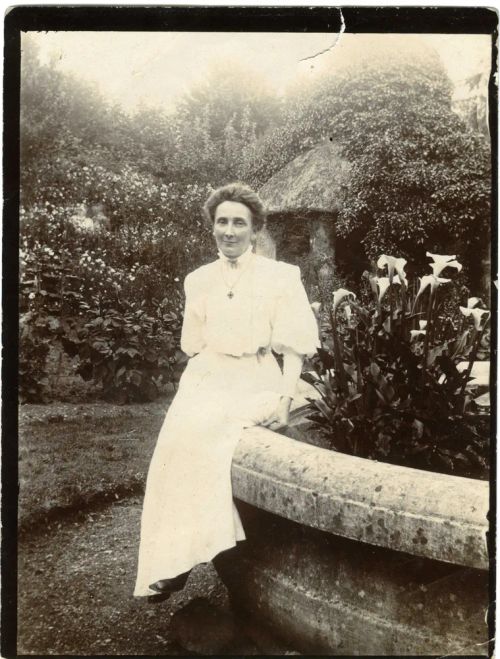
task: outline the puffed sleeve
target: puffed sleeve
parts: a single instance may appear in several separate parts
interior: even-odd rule
[[[319,344],[318,329],[316,320],[300,277],[300,269],[296,266],[281,263],[283,267],[280,279],[280,292],[277,299],[275,312],[272,327],[272,334],[271,347],[277,352],[282,354],[291,350],[300,355],[310,356],[314,355]]]
[[[194,273],[189,273],[185,279],[184,284],[184,289],[186,298],[183,323],[181,335],[181,350],[191,357],[202,351],[205,346],[205,342],[203,333],[204,321],[204,313],[199,293],[196,287],[196,280],[193,276]]]

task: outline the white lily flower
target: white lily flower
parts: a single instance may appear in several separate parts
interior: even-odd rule
[[[370,276],[369,279],[370,286],[374,294],[377,294],[377,283],[378,277],[376,276]]]
[[[439,276],[444,269],[448,267],[452,267],[456,268],[459,273],[463,267],[458,261],[454,260],[455,261],[450,261],[446,263],[437,263],[435,262],[430,264],[432,269],[435,276]]]
[[[488,313],[488,317],[485,320],[489,319],[490,311],[486,309],[482,309],[465,307],[460,306],[460,310],[463,315],[467,317],[472,317],[474,321],[474,325],[476,330],[480,330],[481,326],[482,316]]]
[[[421,335],[425,336],[426,335],[426,331],[424,330],[410,330],[410,335],[411,341],[412,341],[416,338]]]
[[[382,277],[378,278],[374,278],[378,288],[378,298],[380,302],[387,291],[390,285],[390,281],[389,277]],[[399,277],[393,278],[393,284],[401,284]]]
[[[437,277],[437,276],[433,274],[431,275],[427,275],[423,277],[419,278],[420,282],[419,290],[416,297],[418,298],[430,284],[431,287],[431,292],[433,292],[440,284],[444,283],[448,283],[451,281],[450,279]]]
[[[476,297],[471,297],[473,298],[468,298],[467,303],[467,308],[471,309],[477,306],[482,301],[481,299]]]
[[[401,282],[407,285],[406,276],[404,271],[404,267],[407,263],[406,259],[394,257],[386,255],[382,255],[377,262],[377,267],[382,269],[387,265],[389,279],[393,278],[394,270],[397,274]]]
[[[456,268],[459,273],[462,269],[462,265],[456,260],[456,255],[443,255],[433,254],[427,251],[425,255],[433,259],[433,263],[430,264],[433,271],[434,276],[438,277],[445,268],[450,267]]]
[[[435,262],[439,262],[442,261],[447,262],[456,259],[456,255],[443,255],[435,254],[428,252],[426,252],[426,256],[430,258]]]
[[[405,289],[408,289],[408,281],[405,275],[405,273],[398,273],[397,275],[397,279],[393,279],[393,283],[398,283],[404,286]]]
[[[418,330],[410,330],[410,336],[412,341],[417,337],[421,335],[425,337],[426,333],[427,320],[419,320],[419,325],[420,329]]]
[[[376,278],[375,282],[377,286],[378,290],[378,298],[380,302],[382,299],[389,287],[390,283],[389,277],[379,277],[381,278]]]
[[[310,305],[315,317],[318,318],[319,316],[320,311],[321,307],[321,303],[319,302],[314,302]]]
[[[339,304],[343,301],[342,300],[349,296],[356,298],[356,295],[346,289],[341,288],[334,292],[333,297],[333,313],[335,314]]]

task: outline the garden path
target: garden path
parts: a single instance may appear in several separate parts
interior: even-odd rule
[[[251,641],[239,623],[236,627],[228,610],[227,593],[210,564],[194,570],[184,591],[173,596],[169,602],[153,604],[144,599],[132,597],[140,519],[141,502],[139,498],[123,499],[106,508],[87,512],[78,519],[70,518],[55,522],[36,534],[26,534],[19,544],[18,654],[54,654],[77,655],[83,654],[180,655],[188,653],[250,655],[288,652],[267,637]],[[196,630],[194,636],[185,633],[185,617],[193,614]]]

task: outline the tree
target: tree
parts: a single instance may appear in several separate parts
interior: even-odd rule
[[[351,165],[351,181],[345,195],[335,231],[351,250],[359,251],[361,245],[368,259],[385,252],[409,257],[420,266],[427,250],[440,252],[457,251],[469,263],[474,262],[474,255],[488,247],[490,216],[490,179],[489,144],[482,135],[472,132],[451,109],[451,84],[435,52],[424,46],[418,51],[406,48],[404,39],[368,52],[348,48],[323,76],[288,99],[282,120],[258,141],[249,170],[254,184],[262,184],[289,161],[318,142],[329,139],[340,145],[343,156]]]
[[[107,390],[132,386],[129,397],[141,395],[165,367],[171,378],[182,307],[182,279],[189,270],[206,260],[211,244],[209,231],[203,228],[199,210],[210,191],[195,180],[177,183],[162,179],[171,173],[168,157],[174,146],[173,122],[161,112],[143,109],[132,117],[116,107],[111,108],[93,89],[59,70],[54,63],[43,64],[28,39],[23,45],[21,101],[21,251],[20,309],[22,313],[21,358],[22,372],[21,392],[32,400],[44,398],[48,345],[61,345],[72,357],[79,354],[82,377],[92,377]]]
[[[178,103],[175,119],[176,127],[175,149],[172,155],[172,163],[179,176],[193,178],[216,185],[228,180],[242,177],[246,172],[245,164],[258,136],[263,135],[277,117],[279,102],[276,96],[255,73],[234,63],[230,65],[225,62],[213,64],[204,83],[195,85]]]

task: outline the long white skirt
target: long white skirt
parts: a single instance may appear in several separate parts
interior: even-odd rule
[[[135,596],[147,596],[154,593],[149,586],[159,580],[173,578],[200,563],[209,561],[220,552],[233,546],[246,537],[232,497],[231,480],[231,460],[243,428],[262,423],[277,405],[280,397],[281,371],[272,354],[235,357],[218,353],[202,352],[190,360],[180,381],[178,391],[166,415],[149,468],[141,524],[141,535]]]

